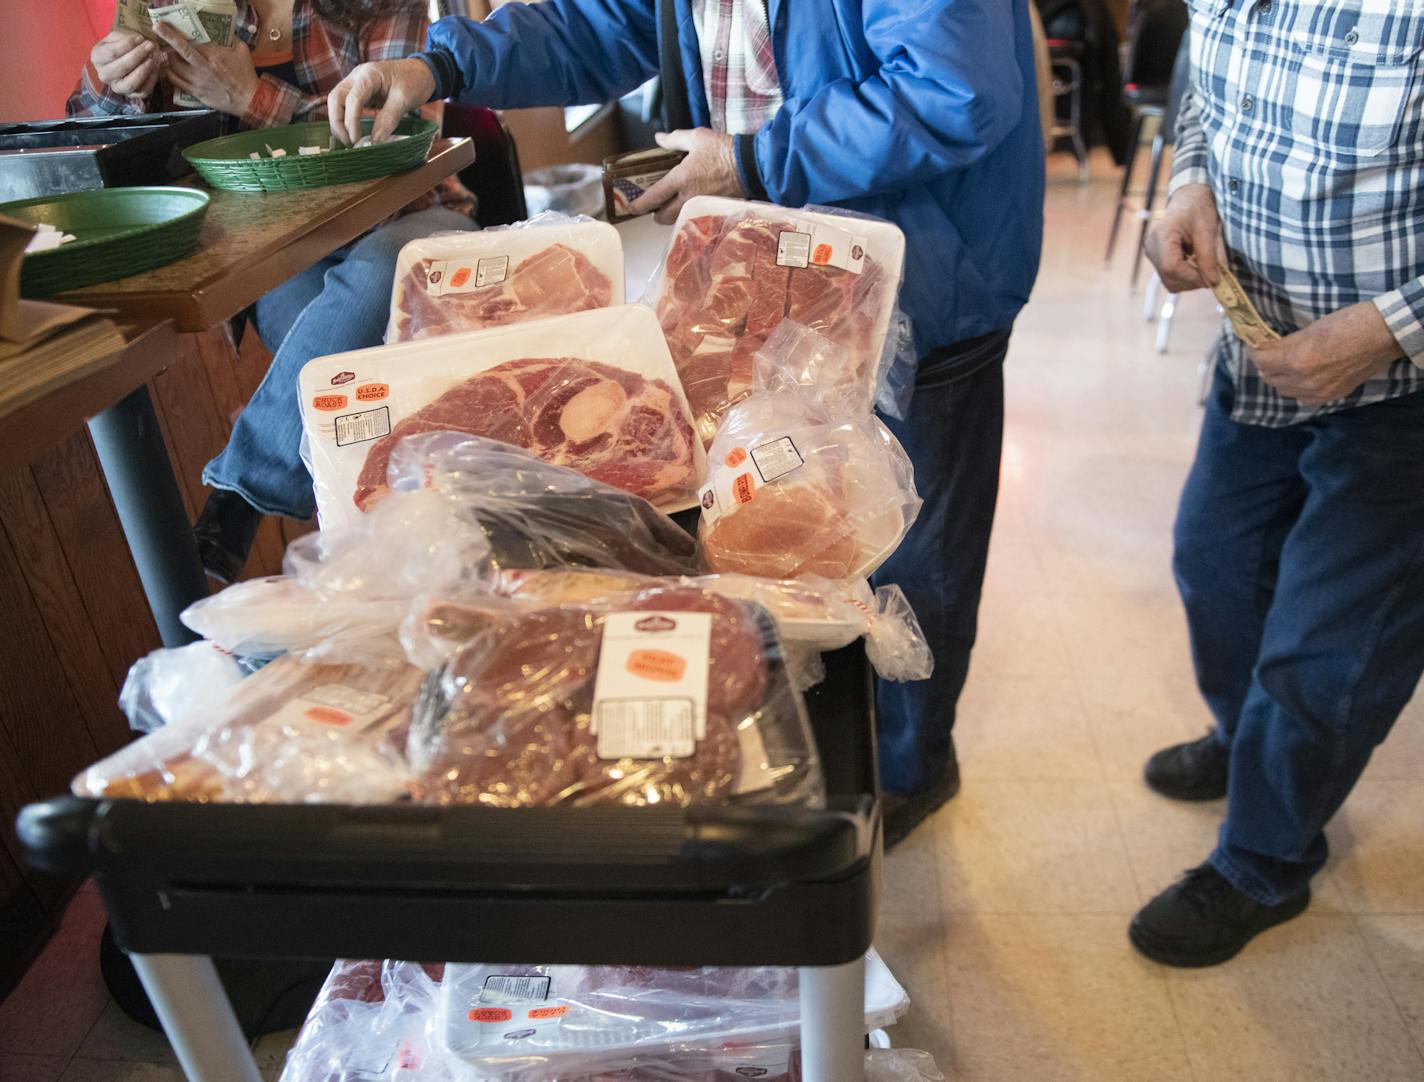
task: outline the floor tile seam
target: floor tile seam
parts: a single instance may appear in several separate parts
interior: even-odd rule
[[[1359,915],[1347,909],[1346,914],[1371,966],[1396,1012],[1397,1017],[1404,1032],[1420,1061],[1421,1068],[1424,1068],[1424,1046],[1417,1037],[1391,984],[1384,974],[1370,942],[1359,922]]]

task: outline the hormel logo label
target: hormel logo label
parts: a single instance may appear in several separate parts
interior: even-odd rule
[[[767,1068],[755,1067],[740,1067],[736,1069],[736,1074],[744,1077],[753,1078],[765,1077],[768,1073]]]
[[[330,381],[331,385],[338,386],[351,382],[356,379],[356,373],[348,371],[343,371],[332,377]]]
[[[635,629],[642,632],[667,632],[676,630],[677,624],[674,620],[656,613],[637,621],[634,625]]]

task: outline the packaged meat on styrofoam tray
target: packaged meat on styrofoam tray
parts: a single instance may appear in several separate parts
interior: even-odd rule
[[[820,761],[801,697],[790,681],[773,621],[754,607],[690,586],[658,586],[613,602],[530,609],[492,602],[486,607],[433,601],[404,628],[408,653],[425,668],[445,656],[413,714],[407,754],[415,774],[415,798],[428,804],[509,807],[617,804],[627,806],[778,803],[820,807],[825,801]]]
[[[700,536],[707,565],[714,571],[793,579],[812,574],[837,581],[867,577],[894,552],[916,517],[921,503],[915,488],[913,466],[895,437],[873,414],[856,415],[852,402],[837,393],[834,378],[801,382],[807,371],[828,376],[844,353],[818,333],[785,320],[755,356],[755,390],[728,410],[708,451],[709,477],[703,491]]]
[[[624,271],[621,238],[612,224],[547,212],[513,225],[482,230],[441,233],[407,242],[397,257],[386,342],[392,343],[476,330],[624,303]]]
[[[822,651],[836,650],[864,637],[868,656],[881,678],[901,681],[925,679],[932,673],[933,657],[920,625],[898,585],[889,585],[873,590],[863,578],[836,583],[811,575],[798,580],[777,580],[731,573],[681,577],[673,581],[622,571],[565,568],[550,570],[503,570],[496,577],[495,590],[504,596],[532,600],[551,605],[614,601],[655,585],[671,581],[760,606],[774,618],[783,642]]]
[[[389,803],[407,795],[409,776],[404,750],[411,707],[419,691],[424,674],[410,666],[378,668],[313,664],[293,658],[279,658],[239,683],[223,704],[196,703],[164,725],[87,769],[71,783],[76,795],[166,801],[268,803]]]
[[[752,389],[752,357],[785,318],[827,335],[848,358],[842,377],[863,402],[866,414],[876,399],[876,387],[900,347],[898,340],[887,355],[886,343],[894,321],[906,246],[902,231],[888,221],[819,208],[794,210],[756,202],[698,195],[687,202],[679,214],[672,243],[650,293],[704,442],[709,444],[727,407]]]
[[[532,450],[545,460],[572,468],[647,499],[664,510],[683,510],[696,505],[696,492],[705,474],[705,454],[691,427],[689,410],[657,321],[648,308],[633,305],[589,311],[503,327],[321,357],[305,364],[299,379],[305,457],[313,478],[322,527],[347,522],[369,508],[387,492],[386,467],[392,450],[403,437],[422,432],[449,430],[492,438]]]
[[[466,965],[422,966],[410,963],[337,961],[285,1063],[282,1082],[393,1082],[420,1079],[441,1082],[739,1082],[749,1077],[768,1082],[800,1082],[798,971],[788,968],[691,968]],[[909,1010],[909,998],[874,950],[867,955],[864,1024],[867,1032],[893,1024]],[[888,1082],[942,1079],[924,1053],[895,1051],[867,1055],[867,1079]]]

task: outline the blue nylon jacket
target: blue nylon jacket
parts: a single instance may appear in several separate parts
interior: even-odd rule
[[[1028,296],[1037,271],[1041,244],[1044,171],[1027,0],[768,0],[774,52],[784,98],[782,109],[757,132],[739,141],[742,180],[748,191],[782,205],[829,204],[897,221],[908,239],[901,304],[913,319],[921,355],[1010,325]],[[707,127],[710,116],[689,0],[547,0],[537,4],[507,4],[481,23],[457,17],[441,18],[429,31],[428,48],[453,60],[457,99],[497,108],[602,103],[632,91],[660,71],[659,34],[665,4],[671,3],[692,124]]]

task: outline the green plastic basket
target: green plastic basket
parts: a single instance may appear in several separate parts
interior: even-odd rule
[[[47,223],[77,239],[54,249],[26,255],[21,268],[21,294],[28,297],[41,297],[133,275],[181,259],[195,251],[210,197],[200,190],[177,187],[137,187],[107,189],[33,198],[0,205],[0,213],[32,224]]]
[[[319,154],[300,156],[297,149],[302,146],[329,146],[332,138],[329,124],[320,121],[244,132],[200,143],[184,150],[184,156],[210,185],[221,190],[249,192],[291,191],[373,179],[409,171],[424,162],[439,128],[433,121],[407,117],[398,126],[395,133],[409,138],[358,148],[340,148]],[[267,148],[286,150],[285,157],[272,158]],[[370,134],[372,119],[362,120],[363,134]],[[251,153],[259,152],[263,156],[252,160]]]

